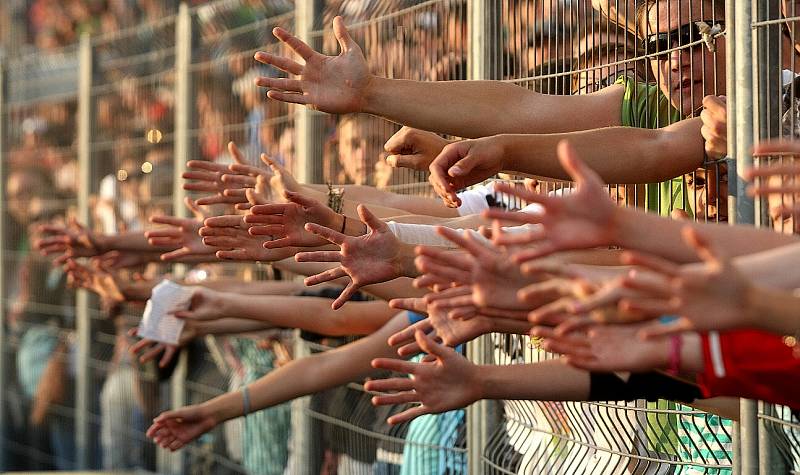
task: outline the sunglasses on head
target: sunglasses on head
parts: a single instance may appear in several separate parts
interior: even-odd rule
[[[658,53],[671,49],[676,42],[678,46],[683,46],[702,39],[699,27],[695,21],[681,26],[668,32],[657,33],[647,36],[643,42],[642,46],[647,54]],[[724,21],[705,20],[705,23],[711,25],[718,24],[724,29]]]

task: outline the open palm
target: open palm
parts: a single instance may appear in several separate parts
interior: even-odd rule
[[[305,64],[300,64],[292,59],[263,52],[256,53],[255,59],[260,62],[274,66],[300,79],[293,79],[262,77],[257,80],[256,85],[271,88],[267,96],[273,99],[291,103],[304,104],[310,108],[330,113],[343,114],[361,111],[366,91],[372,78],[369,72],[362,50],[349,34],[341,17],[335,17],[333,23],[333,30],[342,51],[336,56],[327,56],[314,51],[310,46],[282,28],[276,28],[272,31],[278,39],[286,44],[304,60]]]
[[[305,281],[306,285],[313,285],[343,277],[349,276],[351,281],[332,305],[332,309],[338,309],[360,288],[366,285],[389,281],[401,276],[400,253],[400,243],[385,223],[376,218],[364,205],[359,205],[358,212],[361,219],[368,227],[369,233],[358,237],[351,237],[313,223],[306,224],[306,229],[341,247],[339,251],[319,251],[298,253],[295,257],[298,262],[339,262],[341,266],[307,278]]]

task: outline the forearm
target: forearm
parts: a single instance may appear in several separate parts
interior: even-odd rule
[[[394,357],[396,349],[385,344],[388,337],[406,326],[407,320],[404,315],[399,315],[375,334],[339,348],[296,360],[265,375],[249,386],[252,412],[282,403],[298,397],[304,396],[360,379],[372,373],[371,361],[375,357]],[[241,416],[243,411],[243,400],[241,390],[217,397],[203,404],[213,414],[217,423]]]
[[[366,94],[364,112],[381,116],[398,123],[424,130],[463,137],[474,138],[505,133],[550,133],[618,125],[621,116],[620,111],[623,88],[611,86],[607,92],[582,96],[559,96],[540,94],[513,84],[496,81],[448,81],[426,82],[373,78]],[[562,112],[554,115],[554,109]]]
[[[131,251],[150,252],[155,250],[162,251],[170,251],[176,249],[175,247],[166,246],[153,246],[148,243],[148,239],[145,236],[143,231],[130,231],[124,233],[109,235],[99,235],[94,238],[95,244],[102,253],[115,250],[124,251]]]
[[[753,318],[754,326],[782,335],[793,335],[800,332],[800,298],[787,291],[770,289],[755,286],[748,294],[748,309]]]
[[[458,216],[458,211],[443,205],[441,199],[412,195],[404,195],[378,189],[374,187],[361,185],[344,185],[345,195],[348,199],[370,205],[378,205],[383,207],[401,210],[408,214],[420,215],[430,217],[449,218]]]
[[[649,129],[626,127],[613,127],[574,132],[543,135],[501,135],[496,137],[505,150],[504,161],[506,171],[519,172],[565,180],[571,179],[561,165],[556,154],[558,142],[568,139],[588,166],[600,175],[606,183],[622,184],[654,183],[668,180],[693,171],[702,165],[704,157],[703,141],[700,131],[701,121],[687,120],[677,128]]]
[[[223,300],[219,310],[226,316],[261,321],[276,327],[299,329],[330,336],[359,335],[370,334],[385,324],[397,311],[389,308],[385,302],[352,302],[338,310],[331,310],[331,300],[326,298],[299,296],[277,296],[251,297],[243,298],[240,294],[224,293],[219,297]]]
[[[236,279],[218,279],[220,280],[205,281],[200,283],[202,286],[223,292],[231,292],[244,295],[290,295],[298,292],[304,290],[304,284],[290,281],[257,281],[247,282]]]
[[[509,365],[480,365],[475,368],[475,377],[482,399],[487,399],[575,401],[588,401],[590,390],[590,377],[587,371],[576,369],[559,360],[549,360],[536,363]]]
[[[269,330],[274,328],[270,323],[261,321],[238,318],[222,318],[222,319],[200,322],[196,322],[198,337],[209,335],[239,334]]]
[[[799,242],[796,237],[759,229],[748,226],[731,226],[724,224],[672,220],[631,208],[617,208],[611,225],[618,229],[614,244],[621,247],[651,253],[667,259],[681,263],[690,263],[698,260],[697,253],[682,240],[682,229],[687,226],[692,226],[719,248],[724,250],[728,256],[733,257],[756,253]]]

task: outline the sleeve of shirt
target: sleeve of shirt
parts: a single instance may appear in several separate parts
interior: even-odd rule
[[[735,396],[763,400],[774,403],[800,407],[800,359],[794,357],[792,349],[785,345],[781,336],[771,333],[753,330],[724,332],[710,332],[703,336],[704,372],[697,378],[705,397],[724,396]]]

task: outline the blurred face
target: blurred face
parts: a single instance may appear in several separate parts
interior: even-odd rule
[[[707,169],[699,169],[693,174],[686,177],[689,199],[693,201],[696,220],[727,222],[728,218],[728,181],[727,166],[723,164],[718,166],[712,165]]]
[[[8,211],[17,222],[23,224],[35,219],[43,211],[43,204],[41,198],[37,196],[31,191],[42,187],[36,187],[36,181],[34,177],[27,173],[19,172],[14,172],[9,175],[6,185],[6,195],[8,202]]]
[[[651,67],[662,91],[670,100],[671,104],[686,117],[701,107],[703,97],[708,94],[725,95],[725,45],[722,36],[715,39],[716,53],[710,52],[706,46],[702,44],[661,55],[651,61]],[[688,2],[676,0],[658,1],[658,5],[650,9],[647,16],[647,35],[674,32],[684,26],[701,20],[711,24],[714,17],[712,5],[706,2]],[[670,35],[670,48],[678,47],[681,42],[678,34]],[[721,17],[716,21],[724,21]]]
[[[356,118],[347,120],[339,126],[339,141],[338,145],[339,161],[348,178],[355,184],[366,184],[371,183],[374,165],[378,158],[379,151],[374,145],[383,143],[376,131],[367,125],[372,122]]]

